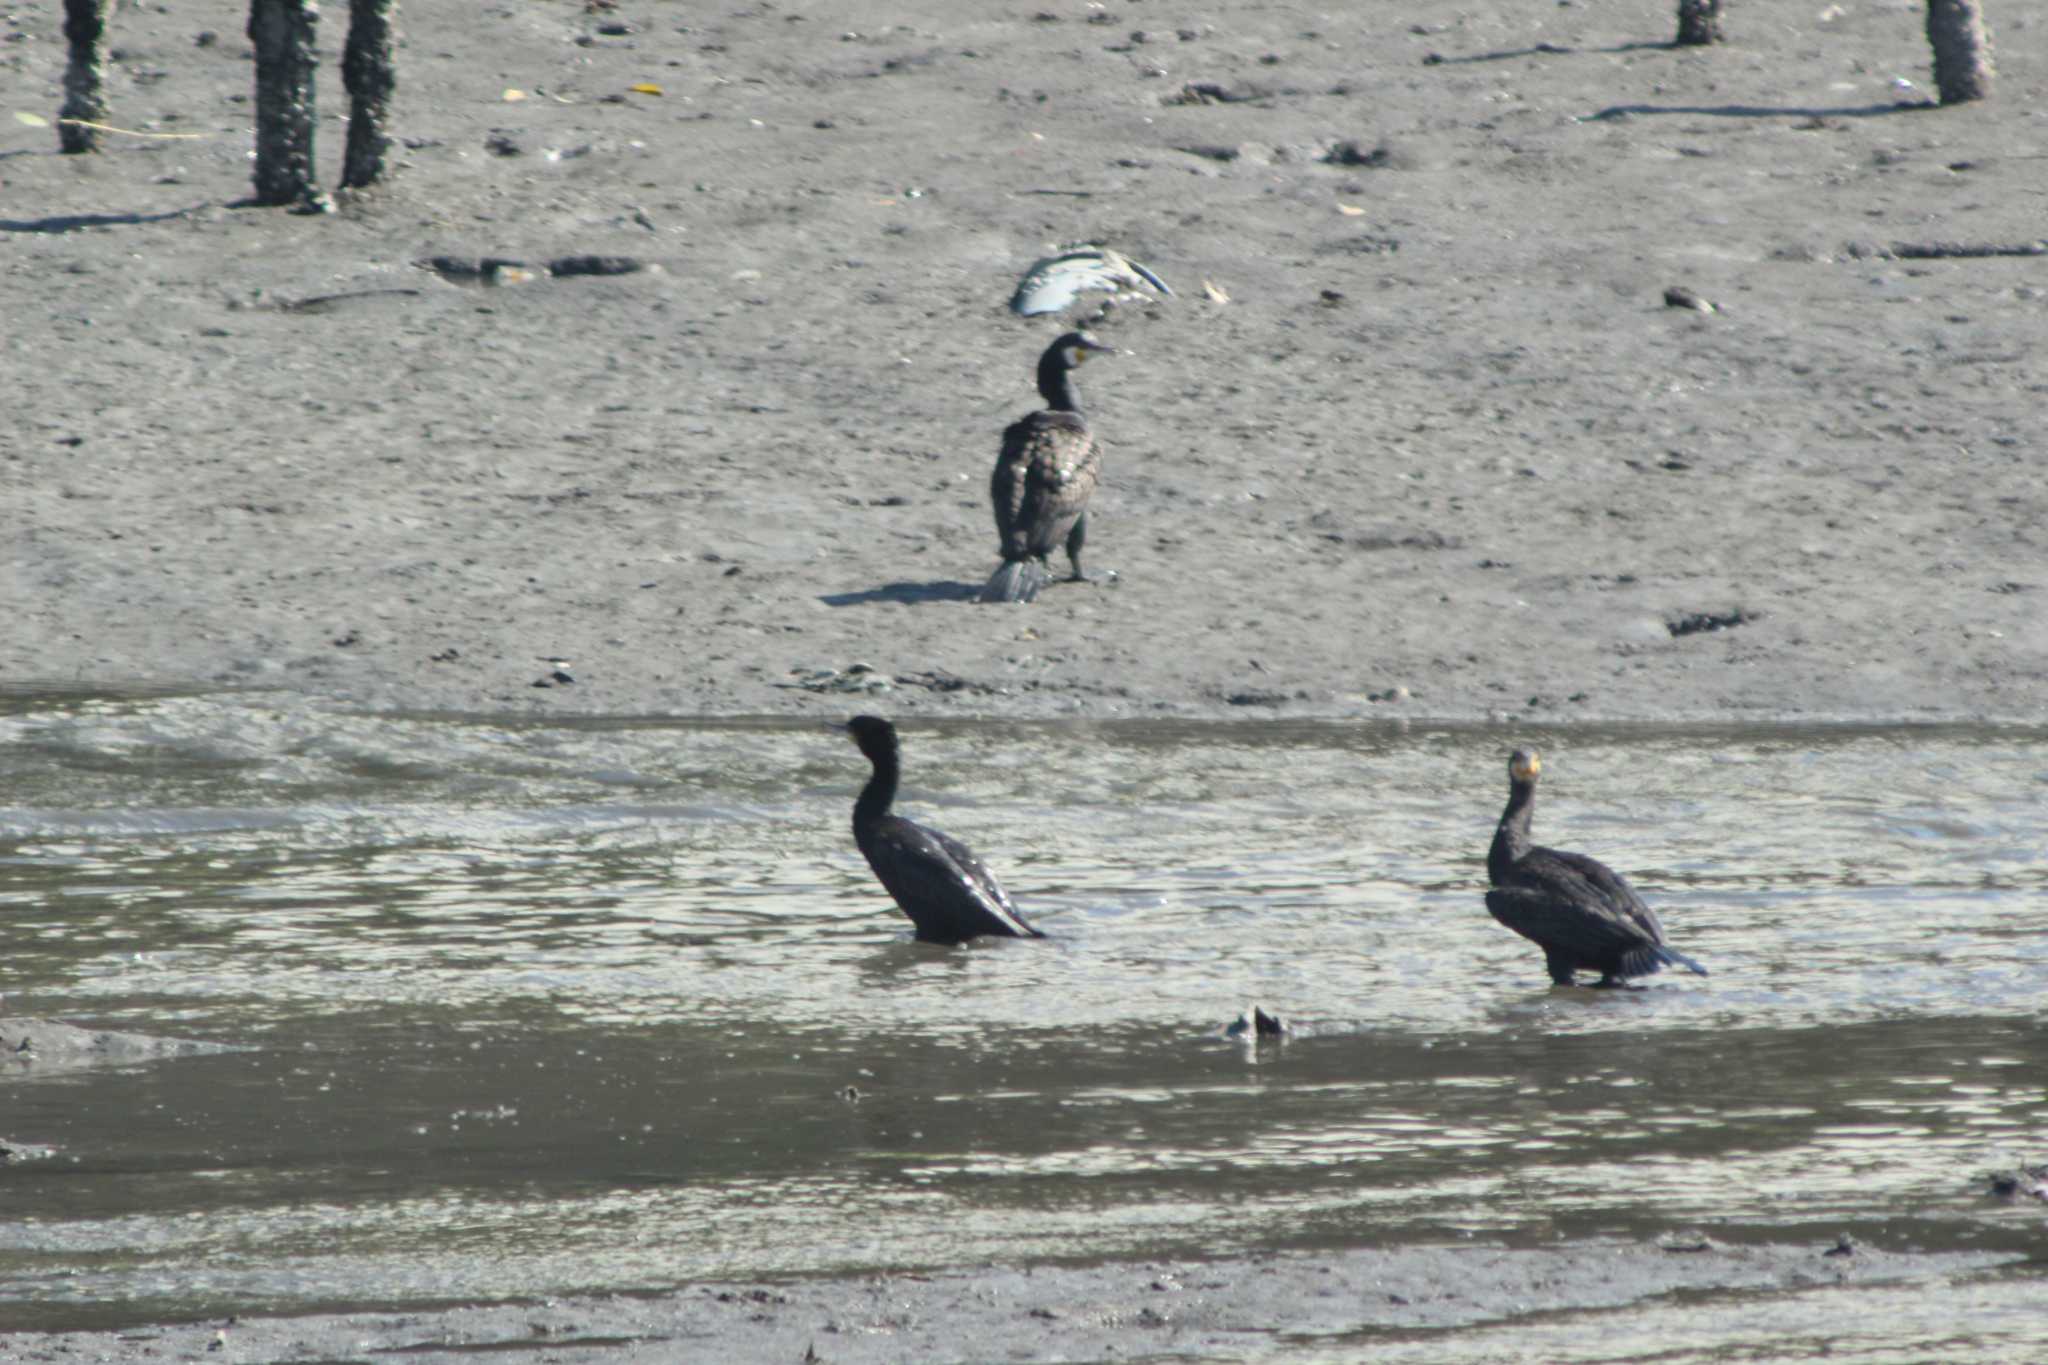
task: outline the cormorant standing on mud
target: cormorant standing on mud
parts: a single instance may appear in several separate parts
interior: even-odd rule
[[[1037,385],[1048,406],[1013,423],[1006,429],[991,480],[991,496],[1003,562],[980,594],[980,602],[1032,601],[1050,576],[1045,559],[1063,540],[1075,581],[1084,579],[1079,557],[1086,537],[1086,507],[1100,476],[1100,452],[1081,412],[1072,374],[1092,353],[1114,354],[1114,348],[1099,343],[1084,331],[1064,333],[1043,352],[1038,363]]]
[[[1487,858],[1491,887],[1486,896],[1487,907],[1498,921],[1542,947],[1550,977],[1555,984],[1571,985],[1576,970],[1596,970],[1602,974],[1598,986],[1623,986],[1625,977],[1652,974],[1665,965],[1683,966],[1704,976],[1707,969],[1666,944],[1658,917],[1624,878],[1591,857],[1532,845],[1529,831],[1540,761],[1535,751],[1516,749],[1508,762],[1512,789]]]
[[[916,926],[917,939],[951,946],[981,935],[1044,937],[1020,916],[996,878],[967,847],[943,833],[890,813],[899,780],[899,747],[895,728],[888,720],[861,714],[844,726],[874,768],[854,807],[852,823],[857,843],[882,885]]]

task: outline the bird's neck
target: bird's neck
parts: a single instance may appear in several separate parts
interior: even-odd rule
[[[888,813],[897,791],[899,776],[898,756],[892,751],[872,757],[874,771],[858,798],[854,809],[853,820],[856,827],[873,824]]]
[[[1492,881],[1500,883],[1505,872],[1528,852],[1531,845],[1530,828],[1534,799],[1534,783],[1513,782],[1508,804],[1501,817],[1488,857],[1489,876]]]
[[[1074,382],[1072,370],[1049,359],[1041,364],[1038,377],[1038,387],[1050,410],[1069,412],[1080,411],[1078,387]]]

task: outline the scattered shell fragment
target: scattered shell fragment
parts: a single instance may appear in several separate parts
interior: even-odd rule
[[[520,102],[525,100],[529,97],[526,92],[517,88],[507,88],[501,96],[502,102]]]
[[[1010,302],[1010,308],[1022,317],[1060,312],[1071,305],[1082,291],[1102,290],[1117,294],[1129,291],[1143,296],[1148,287],[1169,298],[1173,292],[1152,270],[1105,246],[1079,244],[1062,249],[1061,254],[1036,261],[1024,276]]]
[[[665,93],[664,89],[659,85],[647,82],[640,82],[629,85],[628,89],[630,92],[653,96],[660,96]]]
[[[1363,216],[1367,211],[1364,207],[1340,203],[1337,206],[1339,213],[1346,216]]]
[[[1220,304],[1226,304],[1230,302],[1230,297],[1227,292],[1211,280],[1205,278],[1202,282],[1205,294],[1211,301]]]

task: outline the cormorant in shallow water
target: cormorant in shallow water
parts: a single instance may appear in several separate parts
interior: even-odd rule
[[[890,813],[899,780],[899,747],[895,728],[888,720],[860,714],[845,727],[873,766],[873,773],[854,806],[852,824],[857,843],[881,883],[915,925],[917,939],[951,945],[982,935],[1044,937],[1020,916],[996,878],[967,847],[943,833]]]
[[[1086,537],[1086,507],[1100,476],[1100,452],[1081,412],[1072,374],[1091,354],[1115,352],[1083,331],[1064,333],[1043,352],[1038,363],[1037,385],[1048,406],[1008,426],[991,479],[991,495],[1003,563],[986,584],[980,602],[1031,601],[1050,577],[1045,559],[1063,540],[1075,581],[1084,579],[1079,556]]]
[[[1591,857],[1532,845],[1529,830],[1540,761],[1535,752],[1517,748],[1509,760],[1511,792],[1489,852],[1487,907],[1498,921],[1542,947],[1550,977],[1556,984],[1571,985],[1575,970],[1596,970],[1602,974],[1599,986],[1620,986],[1626,977],[1652,974],[1665,965],[1683,966],[1704,976],[1707,969],[1666,944],[1658,917],[1624,878]]]

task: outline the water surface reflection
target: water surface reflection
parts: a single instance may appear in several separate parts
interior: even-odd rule
[[[8,1010],[236,1044],[236,1051],[133,1068],[19,1073],[0,1081],[0,1136],[60,1146],[61,1157],[0,1172],[13,1217],[0,1230],[0,1322],[13,1326],[127,1322],[173,1313],[466,1299],[805,1271],[1476,1238],[1518,1241],[1706,1226],[1726,1240],[1858,1235],[1900,1246],[2033,1247],[2040,1215],[1981,1202],[1970,1175],[2041,1153],[2048,906],[2039,849],[2048,776],[2036,735],[1958,730],[1529,732],[1324,725],[951,725],[907,728],[907,803],[984,852],[1052,942],[916,946],[853,849],[845,821],[865,767],[844,739],[808,724],[513,724],[488,718],[358,717],[215,698],[41,699],[0,709],[0,901],[9,917]],[[1478,893],[1511,739],[1547,749],[1539,838],[1596,853],[1645,887],[1678,942],[1715,971],[1630,993],[1549,990],[1538,954],[1488,919]],[[1249,997],[1303,1023],[1286,1046],[1249,1052],[1214,1032]]]

